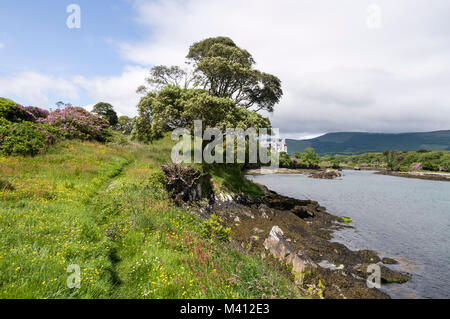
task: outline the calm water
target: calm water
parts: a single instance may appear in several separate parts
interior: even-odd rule
[[[336,231],[333,240],[343,243],[351,249],[372,249],[378,251],[381,256],[397,257],[401,264],[392,268],[406,271],[412,274],[412,280],[402,285],[395,284],[385,285],[381,288],[395,298],[450,298],[450,182],[413,179],[380,175],[376,175],[369,171],[344,171],[344,178],[335,180],[313,179],[301,174],[277,175],[256,175],[249,178],[264,185],[281,194],[301,199],[310,199],[318,201],[331,214],[351,217],[355,228]]]

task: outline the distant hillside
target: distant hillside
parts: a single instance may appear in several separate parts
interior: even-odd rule
[[[319,137],[311,139],[303,140],[286,139],[289,155],[297,151],[302,152],[306,148],[313,147],[318,154],[357,154],[367,152],[380,152],[386,150],[394,150],[415,151],[420,149],[435,150],[450,150],[450,130],[442,131],[414,133],[401,133],[397,134],[377,133],[346,132],[334,133],[329,133]]]

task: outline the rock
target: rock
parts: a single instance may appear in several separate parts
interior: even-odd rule
[[[397,263],[399,262],[394,259],[388,257],[384,257],[383,259],[382,257],[382,263],[385,264],[399,264]]]
[[[380,261],[380,257],[378,255],[376,251],[370,250],[360,250],[356,252],[362,262],[365,263],[377,263]]]
[[[245,210],[241,213],[244,215],[250,218],[254,219],[256,217],[249,211]]]
[[[303,218],[314,217],[315,215],[314,209],[308,206],[297,206],[299,205],[295,206],[294,207],[291,211],[296,215],[301,218]]]
[[[289,244],[284,237],[283,231],[277,226],[273,226],[269,234],[269,237],[264,241],[264,245],[265,249],[270,251],[272,255],[291,266],[293,271],[298,274],[301,274],[309,270],[315,269],[317,266],[306,254],[305,252],[301,252],[301,255],[295,253]]]
[[[269,214],[273,214],[273,213],[267,205],[263,204],[260,204],[258,208],[261,213],[261,217],[266,219],[270,218],[268,216]]]
[[[325,169],[327,170],[318,173],[314,173],[309,176],[309,177],[314,178],[329,179],[333,179],[339,177],[343,176],[342,175],[338,170],[334,169]]]
[[[410,280],[411,276],[409,274],[405,274],[398,271],[393,270],[383,265],[379,265],[381,270],[381,282],[386,284],[393,283],[397,283],[399,284],[404,283]],[[366,278],[368,277],[367,268],[370,264],[360,264],[356,269],[359,274],[361,277]]]
[[[264,231],[263,230],[256,227],[252,229],[254,230],[253,231],[256,233],[263,233]]]
[[[240,220],[240,219],[237,215],[234,219],[235,222],[239,222]]]

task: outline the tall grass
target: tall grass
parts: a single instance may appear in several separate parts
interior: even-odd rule
[[[0,188],[0,298],[223,298],[298,297],[298,292],[290,278],[274,270],[259,257],[241,254],[228,243],[203,236],[202,221],[193,214],[173,205],[163,190],[160,165],[168,161],[172,144],[169,137],[146,146],[135,143],[107,144],[74,141],[61,143],[47,153],[33,158],[23,157],[0,158],[1,180],[13,187]],[[70,264],[80,265],[81,283],[80,288],[68,288],[66,282],[69,275],[66,270]]]

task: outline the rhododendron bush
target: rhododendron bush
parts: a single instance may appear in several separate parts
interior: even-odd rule
[[[89,112],[82,108],[69,106],[61,110],[57,110],[49,114],[48,117],[40,122],[46,123],[57,129],[62,137],[70,139],[95,140],[100,141],[104,141],[108,134],[106,130],[109,125],[105,120],[98,116]]]

